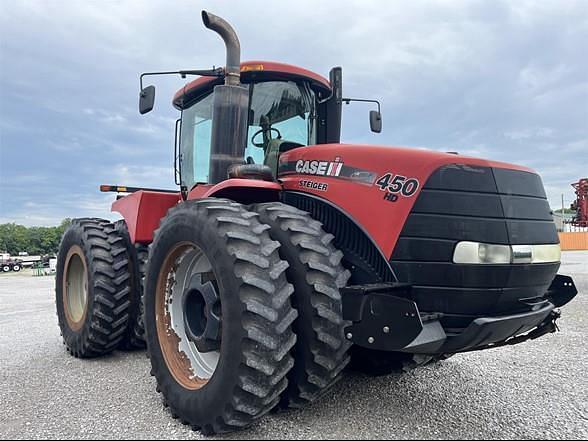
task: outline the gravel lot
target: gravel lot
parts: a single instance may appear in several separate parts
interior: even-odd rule
[[[588,439],[588,358],[586,348],[588,316],[588,252],[565,253],[561,273],[573,276],[582,294],[566,307],[560,325],[562,332],[520,346],[458,356],[437,366],[424,368],[409,374],[374,379],[348,374],[327,397],[303,411],[293,411],[269,416],[252,428],[232,436],[238,438],[294,439],[299,438],[367,439],[382,438],[457,438],[468,439],[503,438],[526,439],[551,438]],[[176,438],[199,439],[200,435],[175,422],[162,406],[153,381],[148,374],[148,361],[143,353],[118,353],[98,360],[80,361],[68,356],[61,342],[54,310],[53,277],[34,277],[23,275],[0,276],[0,396],[2,406],[0,417],[0,437],[30,439],[85,438]]]

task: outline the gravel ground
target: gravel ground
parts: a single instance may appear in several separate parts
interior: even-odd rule
[[[586,345],[588,308],[588,252],[565,253],[561,273],[573,276],[582,294],[566,307],[560,325],[562,332],[520,346],[458,356],[436,366],[424,368],[409,374],[373,379],[348,373],[329,395],[306,409],[271,415],[253,427],[231,437],[244,439],[259,438],[275,439],[318,438],[347,439],[401,438],[522,439],[555,438],[588,439],[588,386]],[[144,353],[118,353],[98,360],[80,361],[68,356],[61,342],[54,310],[53,277],[0,276],[0,398],[2,405],[0,416],[0,437],[26,439],[85,438],[130,439],[159,438],[199,439],[200,435],[175,422],[163,408],[152,379]]]

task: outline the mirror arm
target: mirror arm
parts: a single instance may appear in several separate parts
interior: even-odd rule
[[[184,78],[189,75],[201,76],[218,77],[224,77],[224,68],[217,68],[213,67],[212,69],[194,70],[169,71],[159,72],[148,72],[140,74],[140,90],[143,91],[143,78],[147,76],[175,75],[179,75]]]
[[[342,102],[346,104],[350,104],[352,102],[360,102],[373,103],[377,104],[378,109],[378,113],[381,113],[381,106],[379,101],[377,100],[366,99],[346,98],[342,98]]]

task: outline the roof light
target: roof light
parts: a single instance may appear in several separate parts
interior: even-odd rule
[[[263,71],[264,69],[264,65],[262,64],[254,64],[252,65],[247,65],[241,66],[241,72],[258,71]]]

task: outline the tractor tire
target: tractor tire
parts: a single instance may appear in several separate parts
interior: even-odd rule
[[[85,218],[73,220],[63,235],[58,255],[56,281],[56,301],[58,320],[66,349],[74,356],[80,358],[89,358],[107,354],[117,348],[124,336],[129,319],[130,295],[130,278],[127,270],[129,259],[124,244],[124,239],[116,230],[114,225],[106,220]]]
[[[9,272],[11,271],[11,267],[8,265],[3,265],[2,267],[2,271],[5,272]]]
[[[144,320],[144,297],[146,278],[149,253],[149,246],[142,244],[136,244],[135,249],[137,260],[137,270],[138,278],[140,281],[141,294],[139,304],[139,314],[138,314],[135,326],[135,332],[143,342],[143,348],[146,348],[146,342]]]
[[[150,248],[145,297],[145,326],[148,351],[157,387],[173,417],[206,435],[231,432],[250,425],[277,406],[288,383],[287,375],[295,363],[290,353],[297,340],[291,328],[298,314],[291,306],[292,287],[287,281],[285,272],[288,265],[278,254],[279,244],[271,239],[268,226],[259,222],[256,214],[248,211],[241,205],[225,199],[210,198],[184,202],[172,208],[161,222]]]
[[[289,386],[282,396],[281,407],[300,408],[316,400],[339,379],[340,374],[350,361],[348,352],[352,344],[345,338],[344,328],[348,325],[342,318],[342,300],[339,289],[345,286],[351,274],[341,264],[343,253],[335,248],[332,242],[334,236],[323,231],[321,223],[315,220],[306,212],[282,203],[268,203],[254,206],[254,210],[259,213],[261,222],[271,226],[270,236],[281,244],[279,251],[280,257],[290,264],[286,273],[288,280],[294,287],[293,306],[298,310],[299,316],[294,325],[294,331],[297,336],[298,342],[293,352],[295,364],[288,377]]]
[[[143,285],[144,281],[146,260],[148,256],[148,246],[140,244],[132,244],[125,220],[119,220],[113,224],[117,232],[123,240],[127,255],[129,256],[129,264],[127,269],[130,279],[131,290],[130,294],[129,319],[127,329],[120,345],[120,349],[128,351],[142,349],[146,347],[142,314],[143,308],[142,302],[143,298]]]
[[[12,271],[17,272],[19,272],[21,270],[21,266],[18,264],[16,264],[12,266]]]

